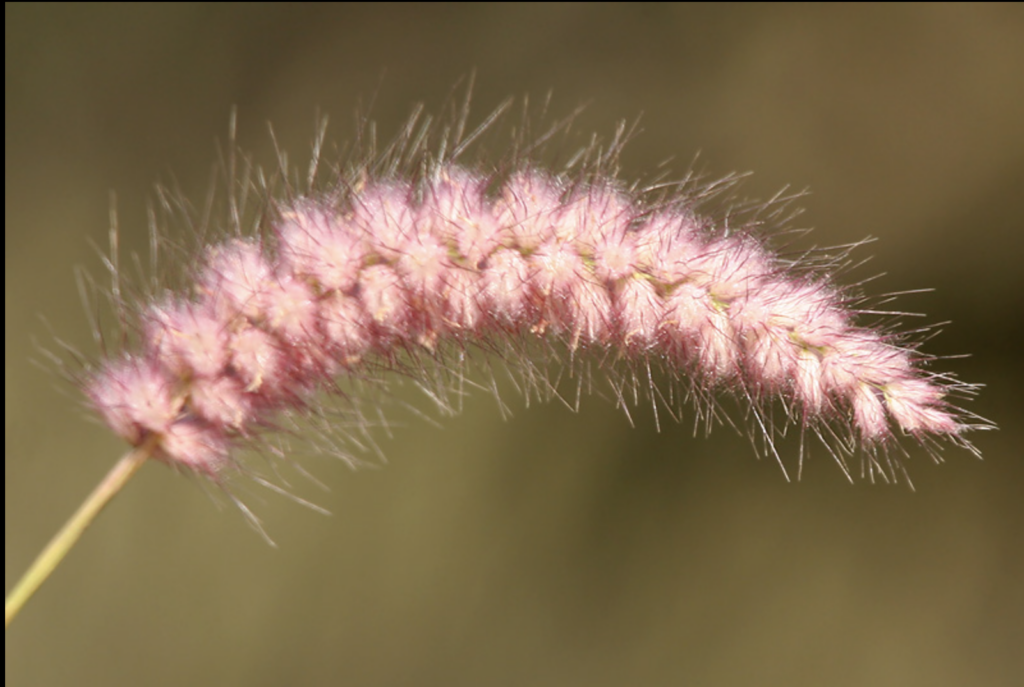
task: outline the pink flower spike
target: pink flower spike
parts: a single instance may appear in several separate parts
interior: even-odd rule
[[[237,452],[254,448],[271,461],[292,458],[287,439],[312,437],[314,449],[355,461],[349,449],[377,448],[373,429],[388,425],[379,403],[392,394],[417,413],[390,385],[405,384],[422,392],[446,415],[458,411],[472,388],[500,389],[505,372],[529,400],[558,398],[573,408],[583,392],[602,386],[619,408],[649,403],[657,427],[661,413],[699,425],[746,425],[755,448],[776,458],[785,473],[786,440],[797,433],[800,466],[809,454],[804,438],[817,439],[852,481],[846,458],[860,451],[862,476],[895,479],[907,473],[897,461],[908,438],[937,459],[944,442],[980,455],[966,434],[995,426],[955,405],[978,389],[930,367],[939,361],[918,350],[927,328],[900,334],[896,312],[888,318],[855,289],[840,286],[828,269],[852,264],[845,252],[778,253],[773,238],[788,235],[786,200],[753,205],[730,198],[709,212],[710,201],[735,187],[736,176],[709,183],[697,176],[627,181],[617,176],[628,131],[623,126],[609,144],[545,148],[566,121],[530,141],[531,122],[516,125],[505,157],[485,161],[498,111],[479,127],[468,126],[468,96],[463,110],[446,122],[416,115],[393,142],[381,144],[370,121],[342,161],[321,160],[324,140],[318,139],[308,172],[277,168],[268,174],[232,150],[225,173],[229,198],[210,198],[196,217],[189,202],[160,193],[161,208],[183,215],[204,242],[193,255],[181,255],[171,235],[151,235],[151,261],[164,254],[179,262],[176,291],[157,281],[167,266],[131,285],[116,253],[104,261],[114,280],[108,289],[116,317],[98,311],[92,321],[95,340],[124,346],[93,368],[71,375],[103,422],[134,447],[123,456],[16,586],[8,602],[8,620],[111,496],[151,457],[227,488],[237,470],[272,490],[284,491],[262,474],[237,458]],[[740,404],[739,417],[730,417],[720,395]],[[257,517],[229,493],[258,530]],[[551,157],[563,162],[549,171],[540,161]]]
[[[820,439],[834,456],[845,455],[860,441],[869,463],[906,435],[932,451],[938,438],[972,449],[964,434],[978,427],[948,399],[974,390],[923,368],[927,358],[889,326],[868,326],[858,321],[854,295],[836,284],[820,262],[775,254],[768,239],[773,211],[747,219],[743,210],[706,214],[703,208],[727,183],[627,184],[615,175],[617,149],[585,148],[557,173],[544,170],[518,138],[512,155],[491,165],[460,166],[473,155],[451,138],[455,129],[426,129],[375,157],[324,166],[307,191],[289,181],[284,198],[266,198],[257,236],[245,236],[233,214],[230,239],[202,248],[191,287],[141,306],[130,333],[141,332],[141,348],[106,361],[85,385],[87,396],[109,426],[134,445],[152,437],[165,461],[218,478],[233,463],[231,453],[275,429],[302,429],[306,413],[334,427],[333,414],[321,408],[323,396],[334,393],[352,404],[354,423],[365,423],[360,399],[349,389],[365,382],[385,384],[393,372],[408,376],[447,412],[450,398],[461,394],[480,352],[500,355],[513,373],[521,373],[520,387],[549,396],[562,394],[558,379],[573,379],[578,392],[606,376],[614,397],[638,402],[641,391],[678,418],[691,398],[705,418],[718,419],[725,411],[711,405],[720,390],[747,404],[745,417],[768,446],[793,426]],[[568,371],[548,371],[560,355]]]

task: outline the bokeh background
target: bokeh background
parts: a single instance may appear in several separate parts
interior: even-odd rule
[[[1021,343],[1024,308],[1024,10],[1020,4],[869,7],[761,5],[355,5],[5,5],[5,10],[5,583],[8,587],[125,448],[84,413],[75,390],[31,363],[52,333],[94,353],[73,270],[103,271],[91,241],[104,246],[113,190],[126,246],[143,247],[154,182],[176,184],[188,198],[202,199],[233,107],[239,111],[239,142],[265,165],[275,161],[266,122],[296,161],[307,159],[317,113],[332,116],[327,140],[340,146],[352,135],[357,104],[370,102],[383,139],[396,132],[416,101],[436,113],[457,80],[476,70],[475,112],[479,118],[508,96],[553,97],[551,113],[562,117],[588,102],[575,130],[610,135],[619,120],[641,118],[642,133],[622,160],[625,177],[641,176],[669,158],[681,175],[699,152],[699,167],[713,174],[755,170],[741,193],[764,199],[785,186],[811,189],[797,226],[817,227],[809,241],[833,245],[878,236],[859,256],[874,259],[848,279],[886,273],[867,288],[874,293],[935,286],[936,292],[905,297],[899,305],[951,324],[926,347],[935,354],[974,354],[940,364],[987,389],[970,407],[1002,428],[975,438],[986,460],[953,450],[939,467],[916,449],[908,465],[918,490],[848,482],[820,450],[795,484],[729,428],[695,439],[689,425],[655,428],[650,410],[635,412],[636,429],[604,399],[586,398],[579,414],[505,395],[516,416],[505,422],[485,393],[439,427],[411,419],[380,440],[389,464],[356,472],[318,456],[300,459],[331,491],[297,480],[294,490],[333,512],[328,518],[256,488],[243,493],[280,547],[268,547],[232,508],[218,510],[204,489],[155,463],[140,472],[6,633],[5,676],[9,685],[626,685],[1012,685],[1024,676],[1024,489]]]

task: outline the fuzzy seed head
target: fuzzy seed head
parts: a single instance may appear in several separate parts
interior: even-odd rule
[[[820,436],[840,463],[856,444],[874,457],[904,433],[930,446],[940,438],[971,449],[963,434],[974,427],[948,399],[970,388],[924,370],[927,359],[889,332],[857,325],[851,297],[812,265],[788,264],[733,217],[718,223],[697,208],[709,189],[682,185],[674,197],[653,203],[643,191],[628,191],[614,176],[609,156],[577,176],[549,173],[529,160],[514,159],[490,171],[422,153],[405,167],[365,160],[351,174],[333,170],[325,190],[291,193],[277,202],[261,237],[248,237],[236,226],[230,238],[202,249],[192,287],[139,308],[140,346],[106,361],[85,381],[86,396],[112,430],[133,445],[157,436],[161,461],[217,479],[236,464],[232,452],[277,424],[280,415],[303,412],[317,392],[339,390],[339,377],[358,379],[368,370],[424,371],[424,386],[432,363],[458,378],[462,369],[446,367],[466,345],[525,356],[537,340],[571,366],[588,354],[615,379],[638,379],[629,371],[656,366],[694,392],[663,394],[650,383],[651,400],[691,397],[704,400],[721,390],[748,401],[753,425],[765,428],[771,403],[781,402],[788,421]],[[535,368],[526,362],[527,388],[536,385]],[[774,429],[762,429],[770,442]]]

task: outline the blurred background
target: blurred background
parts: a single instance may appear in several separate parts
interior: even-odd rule
[[[575,685],[1011,685],[1024,676],[1022,401],[1024,117],[1024,8],[1020,5],[835,6],[743,5],[292,5],[5,5],[5,586],[9,587],[125,448],[87,416],[73,387],[31,364],[53,331],[91,355],[95,352],[73,274],[76,267],[103,274],[93,243],[105,245],[112,190],[125,245],[143,249],[154,183],[174,184],[197,203],[204,197],[233,106],[239,110],[239,144],[264,165],[275,163],[267,122],[296,162],[307,160],[318,113],[331,115],[328,142],[340,147],[353,136],[357,104],[370,102],[383,140],[397,131],[417,101],[436,114],[459,79],[476,70],[475,122],[508,96],[552,97],[551,114],[563,118],[581,104],[577,145],[641,115],[642,132],[622,159],[625,178],[645,176],[667,159],[681,175],[699,153],[699,167],[714,175],[755,170],[741,194],[766,199],[785,186],[811,190],[796,226],[817,228],[806,245],[880,239],[857,254],[873,260],[846,280],[886,273],[866,288],[872,293],[934,287],[934,292],[901,298],[899,307],[952,323],[925,348],[936,355],[974,354],[939,365],[987,388],[970,409],[999,423],[1000,432],[975,435],[985,461],[951,449],[940,467],[915,449],[907,465],[918,489],[848,482],[822,450],[815,453],[800,482],[787,483],[774,461],[756,458],[747,438],[723,427],[707,441],[686,424],[656,430],[650,409],[635,411],[636,429],[605,399],[585,398],[580,414],[504,396],[516,415],[506,422],[483,392],[439,428],[412,418],[381,439],[388,465],[355,472],[321,456],[296,457],[331,490],[296,481],[293,490],[332,511],[328,518],[252,486],[241,492],[280,547],[270,548],[231,507],[219,509],[202,487],[157,464],[145,466],[6,633],[5,677],[10,685]],[[794,469],[795,443],[782,449]]]

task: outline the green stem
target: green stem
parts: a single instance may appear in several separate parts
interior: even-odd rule
[[[62,560],[99,513],[121,489],[131,477],[152,454],[158,443],[158,435],[151,435],[145,442],[123,456],[39,555],[5,600],[5,629],[22,608]]]

